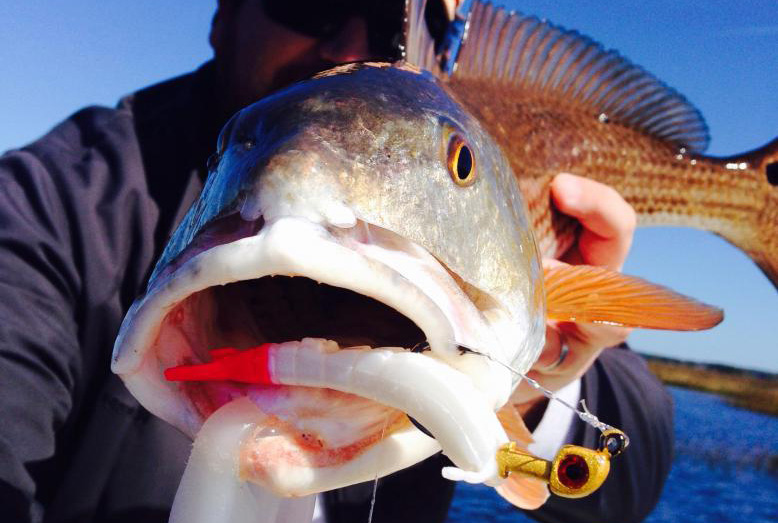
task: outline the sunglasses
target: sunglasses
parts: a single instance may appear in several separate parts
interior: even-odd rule
[[[405,15],[405,0],[263,0],[262,4],[265,14],[275,22],[307,36],[323,39],[331,37],[339,33],[353,16],[360,17],[367,23],[368,43],[373,58],[393,60],[399,59],[403,35],[403,23]],[[438,34],[445,30],[448,24],[442,0],[428,0],[425,17],[432,36],[437,39]]]

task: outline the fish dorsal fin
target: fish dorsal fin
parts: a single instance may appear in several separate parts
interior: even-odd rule
[[[515,473],[510,476],[500,485],[496,487],[497,492],[510,503],[522,509],[531,510],[540,508],[549,496],[548,486],[540,479],[520,475]],[[533,440],[531,434],[527,428],[513,403],[510,401],[497,412],[497,416],[510,439],[525,450]]]
[[[436,59],[435,50],[435,43],[429,32],[425,19],[425,13],[427,0],[406,0],[406,13],[405,17],[403,58],[406,62],[435,74],[439,74],[439,66]]]
[[[532,16],[527,16],[478,0],[473,3],[464,40],[460,48],[450,80],[455,84],[457,79],[479,79],[514,87],[524,95],[528,93],[576,106],[602,121],[619,123],[671,143],[690,152],[701,152],[706,148],[709,140],[707,127],[700,113],[684,97],[649,73],[612,50],[606,50],[598,43],[587,37]]]
[[[545,285],[547,304],[547,317],[554,320],[584,323],[598,323],[655,329],[680,330],[698,330],[712,328],[724,318],[721,310],[639,278],[625,275],[605,268],[582,265],[561,265],[545,269]]]

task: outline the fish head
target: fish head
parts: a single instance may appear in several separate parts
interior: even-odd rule
[[[223,128],[205,187],[171,239],[153,273],[146,292],[128,311],[115,345],[112,367],[146,408],[194,438],[209,414],[238,397],[248,397],[257,407],[262,426],[242,448],[241,474],[283,495],[300,495],[374,478],[419,461],[441,448],[464,473],[483,482],[495,478],[494,452],[507,438],[493,413],[507,401],[518,379],[505,365],[526,373],[542,348],[545,317],[541,266],[522,196],[506,159],[481,127],[432,76],[404,65],[359,64],[342,66],[266,98],[238,112]],[[265,343],[274,343],[274,385],[250,385],[222,382],[168,382],[162,374],[170,367],[211,361],[211,350],[227,346],[241,351]],[[434,434],[434,441],[410,424],[406,413]]]

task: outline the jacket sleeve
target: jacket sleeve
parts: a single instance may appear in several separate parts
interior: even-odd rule
[[[117,118],[116,111],[92,109],[78,113],[26,149],[11,151],[0,157],[0,421],[0,505],[8,521],[39,521],[68,460],[68,446],[80,423],[77,413],[106,374],[116,329],[121,318],[124,294],[129,300],[136,290],[128,288],[128,273],[134,265],[143,273],[152,253],[137,249],[137,232],[154,219],[154,210],[141,198],[142,186],[124,181],[136,175],[140,164],[138,148],[116,146],[130,141],[132,126],[128,119]],[[142,273],[129,279],[142,282]]]
[[[544,506],[527,514],[541,522],[568,523],[626,523],[642,521],[651,511],[658,501],[673,460],[674,439],[672,398],[662,385],[649,370],[644,360],[624,346],[606,350],[584,376],[581,394],[588,407],[600,420],[624,431],[630,439],[629,447],[619,456],[612,459],[610,475],[600,489],[586,498],[568,499],[552,495]],[[573,443],[596,449],[599,439],[599,431],[578,421]]]

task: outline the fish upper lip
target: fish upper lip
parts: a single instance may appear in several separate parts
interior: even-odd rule
[[[144,351],[144,341],[151,337],[159,322],[155,311],[162,310],[166,313],[179,302],[194,293],[212,287],[274,275],[302,276],[371,297],[393,308],[413,321],[421,328],[432,351],[455,366],[459,353],[451,320],[430,297],[413,282],[388,265],[365,254],[339,245],[322,226],[297,218],[280,218],[266,224],[258,234],[215,246],[197,254],[172,272],[153,282],[145,296],[131,307],[120,330],[114,349],[112,368],[117,374],[129,374],[139,368]],[[376,285],[378,275],[384,276],[395,288]],[[327,265],[323,250],[337,256],[337,261]],[[258,242],[271,243],[269,248],[256,248]],[[361,271],[364,277],[361,281],[351,269]],[[285,241],[284,238],[302,238],[303,241]]]

